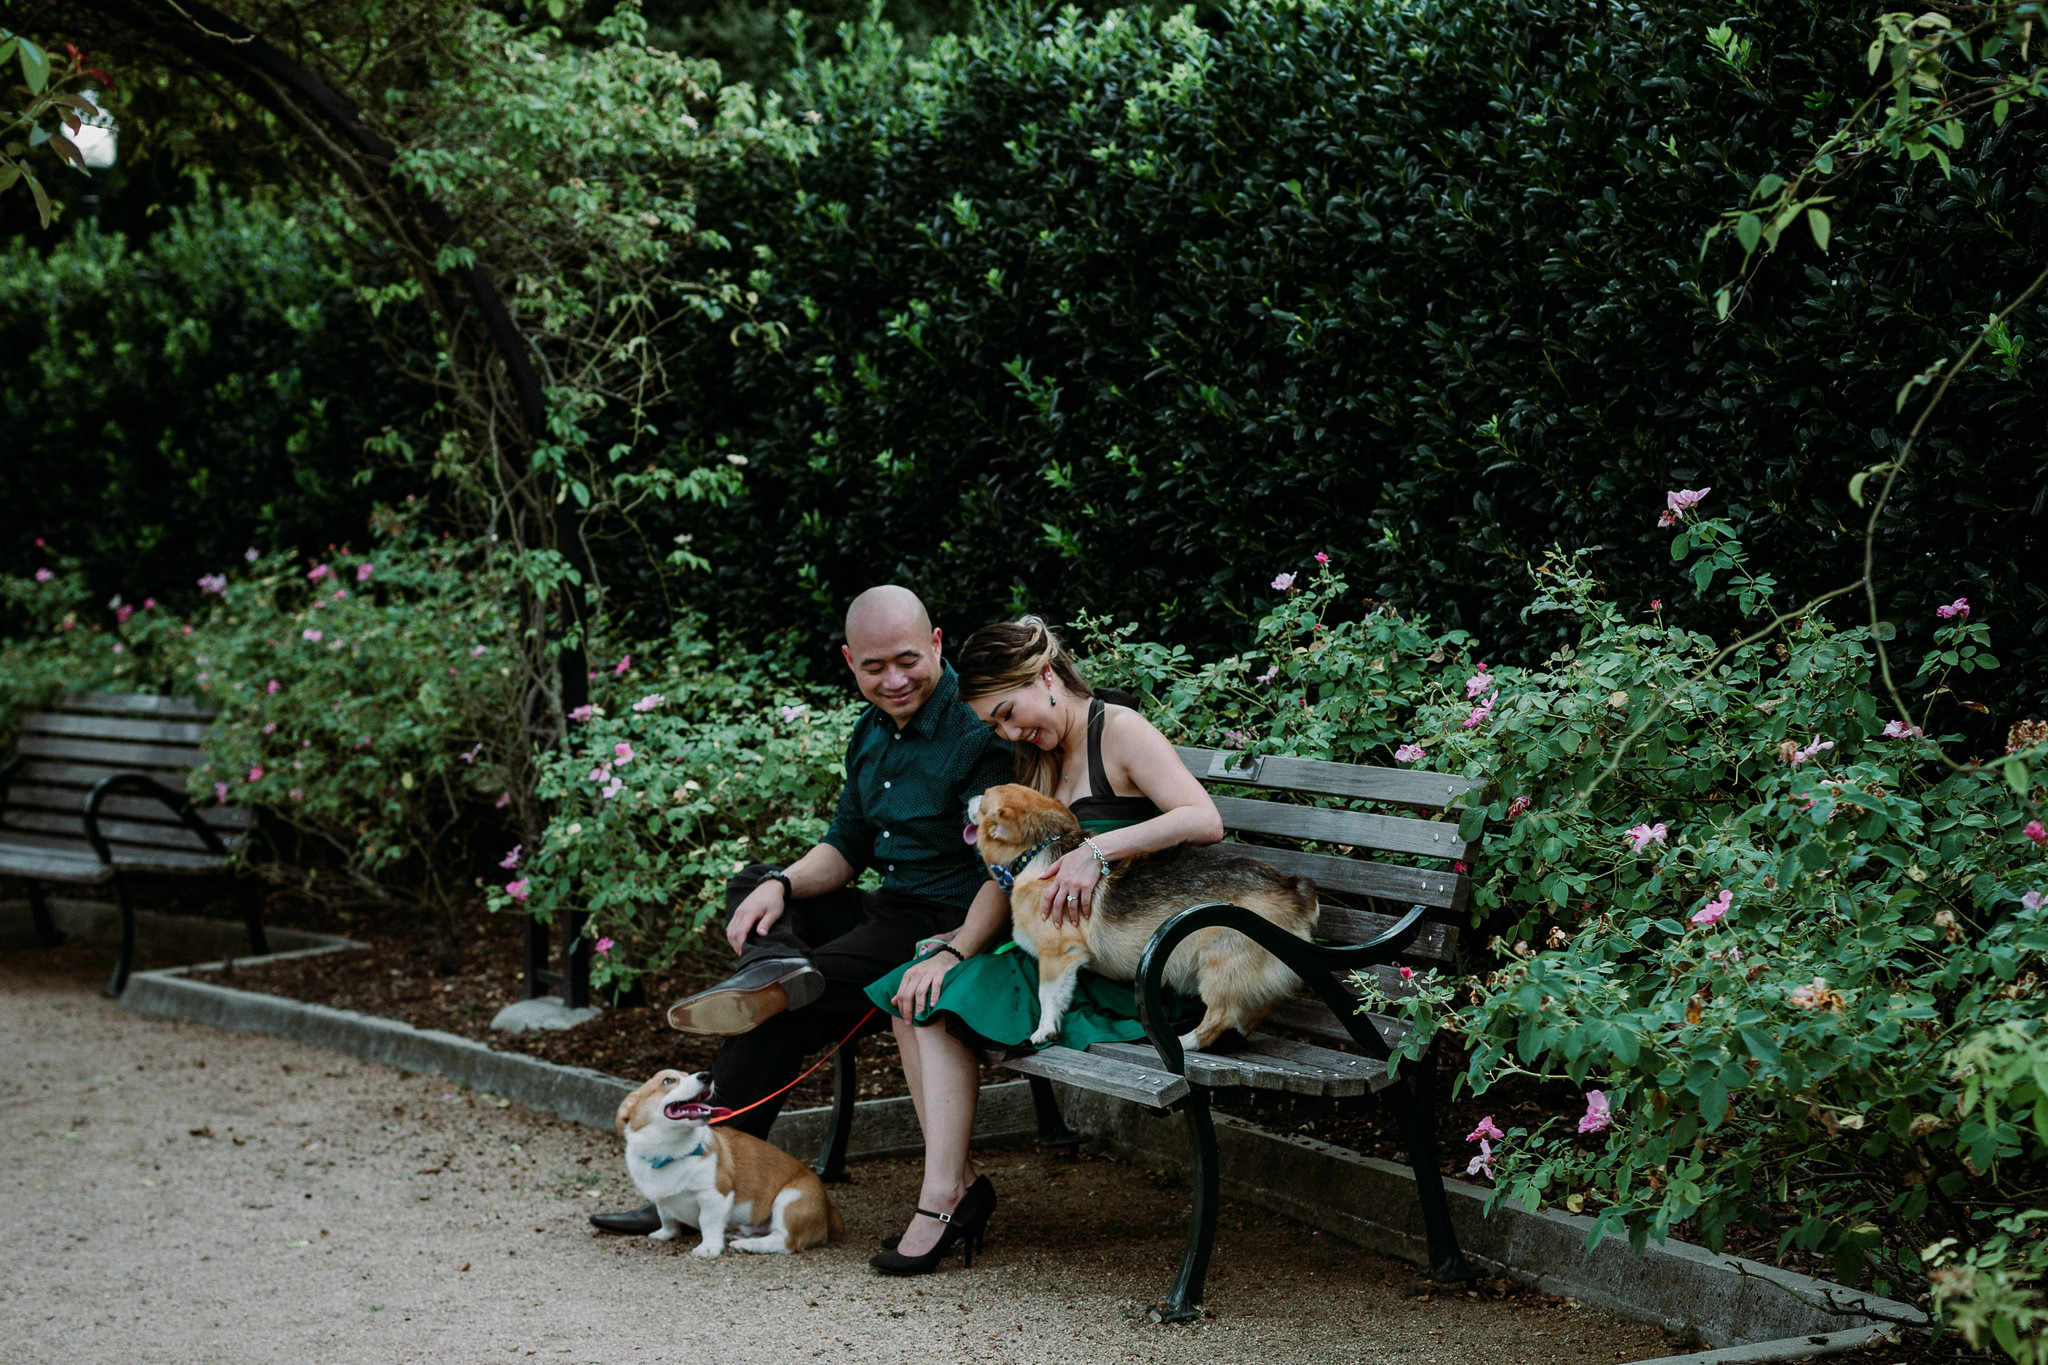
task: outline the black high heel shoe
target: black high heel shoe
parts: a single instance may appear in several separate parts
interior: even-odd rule
[[[982,1244],[996,1204],[995,1192],[986,1177],[979,1177],[969,1186],[952,1213],[938,1213],[918,1208],[917,1214],[938,1220],[946,1225],[937,1244],[928,1252],[915,1257],[899,1252],[900,1236],[885,1240],[882,1251],[870,1259],[870,1266],[884,1274],[903,1276],[927,1273],[935,1269],[957,1242],[962,1247],[965,1267],[971,1269],[973,1256]]]

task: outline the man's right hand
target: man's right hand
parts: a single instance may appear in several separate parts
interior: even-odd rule
[[[786,909],[785,890],[779,881],[768,879],[762,881],[736,908],[727,926],[727,938],[736,954],[741,953],[750,937],[773,927]]]

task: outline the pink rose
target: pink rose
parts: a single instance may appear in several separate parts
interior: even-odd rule
[[[308,628],[302,632],[302,639],[309,642],[320,642],[324,637],[324,632],[316,628]]]
[[[1604,1131],[1611,1126],[1611,1103],[1602,1090],[1585,1091],[1587,1110],[1578,1122],[1578,1131],[1582,1134]]]
[[[1967,598],[1958,598],[1954,602],[1938,607],[1935,614],[1940,618],[1945,619],[1961,618],[1967,620],[1970,615],[1970,606]]]
[[[501,793],[494,803],[494,809],[504,809],[509,807],[512,803],[512,799],[511,794],[507,791]]]
[[[614,672],[615,678],[622,678],[630,669],[632,662],[632,655],[626,654],[615,667]]]
[[[1415,974],[1413,968],[1403,965],[1398,968],[1398,973],[1400,978],[1404,983],[1412,981]]]
[[[253,783],[261,781],[265,775],[263,769],[259,766],[251,768],[248,773],[247,781]]]
[[[458,755],[467,764],[473,764],[481,752],[483,744],[479,742],[471,749]]]
[[[333,575],[333,571],[329,565],[322,563],[316,565],[307,575],[309,582],[317,583]]]
[[[528,899],[530,892],[530,886],[529,879],[521,878],[507,884],[504,889],[507,895],[517,901],[524,902]]]
[[[1705,927],[1711,926],[1726,916],[1732,907],[1732,893],[1724,889],[1714,898],[1705,903],[1690,919],[1691,923]]]
[[[1330,556],[1324,552],[1317,552],[1314,557],[1316,561],[1319,565],[1327,566],[1330,561]]]
[[[1395,757],[1398,762],[1421,762],[1427,757],[1425,751],[1420,745],[1412,743],[1405,743],[1395,750]]]
[[[227,581],[224,575],[218,574],[202,575],[198,581],[198,585],[203,595],[208,594],[224,595],[227,585]]]
[[[506,870],[513,870],[517,868],[523,851],[523,844],[516,844],[501,861],[499,867]]]
[[[1661,599],[1652,599],[1650,603],[1650,609],[1654,611],[1661,610],[1662,606]]]
[[[586,704],[573,709],[568,714],[568,719],[572,722],[582,723],[590,721],[594,714],[593,706]]]
[[[1291,573],[1282,573],[1277,575],[1270,585],[1274,590],[1287,591],[1292,589],[1296,576]]]
[[[1528,810],[1531,805],[1531,799],[1527,796],[1518,796],[1511,801],[1507,811],[1507,818],[1512,821]]]
[[[1891,720],[1885,727],[1882,737],[1894,740],[1921,738],[1924,732],[1918,725],[1910,725],[1900,720]]]
[[[1278,677],[1280,669],[1278,664],[1274,664],[1265,672],[1257,677],[1255,681],[1262,686],[1269,685]]]
[[[1627,830],[1626,836],[1630,841],[1633,852],[1640,855],[1650,843],[1663,844],[1667,842],[1667,825],[1660,822],[1654,825],[1640,824]]]
[[[213,786],[217,802],[225,804],[230,790],[228,782],[216,781]]]
[[[2042,893],[2037,891],[2030,891],[2022,894],[2021,901],[2024,908],[2030,911],[2036,911],[2040,909],[2045,901]]]
[[[1796,768],[1811,760],[1821,753],[1835,748],[1834,741],[1827,741],[1816,735],[1808,745],[1796,749],[1790,760],[1791,766]]]
[[[1474,1131],[1467,1136],[1467,1142],[1487,1140],[1498,1141],[1504,1140],[1505,1135],[1496,1125],[1492,1116],[1488,1115],[1480,1119]]]
[[[1659,526],[1670,526],[1680,523],[1704,498],[1712,490],[1708,487],[1695,490],[1680,490],[1667,493],[1667,508],[1660,518]]]
[[[614,745],[614,754],[618,766],[624,766],[635,758],[635,752],[628,743],[621,742]]]
[[[356,574],[356,580],[359,584],[368,582],[373,575],[374,567],[372,563],[366,562],[357,567]]]
[[[632,708],[635,712],[642,713],[650,712],[665,704],[666,698],[660,694],[649,694],[632,704]]]
[[[134,607],[124,604],[116,609],[117,624],[124,624],[133,615]]]
[[[786,724],[793,723],[803,717],[809,710],[808,705],[798,704],[782,706],[779,711],[780,719]]]
[[[2039,819],[2028,822],[2023,831],[2027,838],[2038,846],[2048,844],[2048,828],[2044,828],[2043,824]]]
[[[1461,728],[1470,729],[1485,723],[1490,717],[1497,699],[1497,692],[1488,695],[1481,704],[1473,708],[1463,723]]]
[[[597,940],[593,947],[594,952],[599,955],[607,954],[615,945],[615,941],[607,936]]]
[[[614,799],[625,788],[621,779],[614,777],[606,786],[601,789],[599,794],[601,799],[608,800]]]
[[[1465,682],[1465,693],[1467,700],[1476,699],[1493,687],[1493,680],[1487,676],[1488,666],[1484,664],[1476,665],[1476,673]]]
[[[1494,1177],[1494,1169],[1497,1159],[1493,1153],[1490,1140],[1480,1139],[1480,1154],[1472,1158],[1468,1164],[1466,1175],[1483,1175],[1490,1179]]]
[[[45,583],[54,579],[55,575],[49,568],[43,567],[36,570],[34,574],[34,580],[39,583]]]

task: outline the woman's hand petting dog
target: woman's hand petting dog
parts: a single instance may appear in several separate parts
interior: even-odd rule
[[[892,1005],[901,1018],[914,1020],[939,999],[946,973],[960,961],[952,952],[935,952],[907,968],[900,981],[898,991],[892,999]]]
[[[1041,918],[1060,923],[1079,923],[1092,913],[1095,890],[1101,879],[1100,865],[1092,852],[1083,846],[1066,854],[1039,876],[1041,880],[1051,881],[1040,907]]]

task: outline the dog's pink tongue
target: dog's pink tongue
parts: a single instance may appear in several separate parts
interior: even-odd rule
[[[976,844],[978,837],[978,826],[970,824],[963,829],[963,841],[970,846]]]

